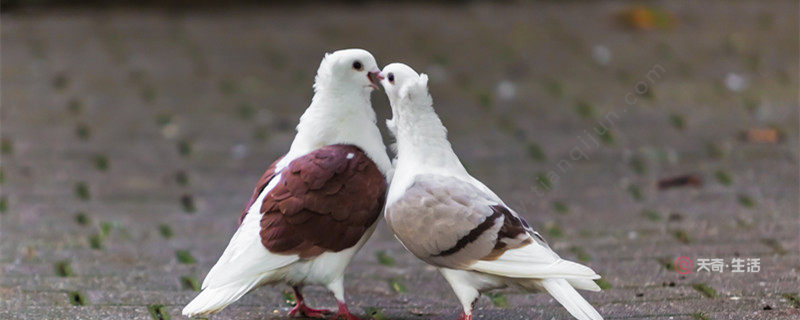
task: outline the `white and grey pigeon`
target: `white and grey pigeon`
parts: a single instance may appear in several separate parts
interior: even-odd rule
[[[290,316],[324,317],[333,312],[308,308],[300,291],[304,285],[323,285],[333,293],[340,306],[335,318],[358,319],[350,313],[345,302],[343,274],[351,259],[372,234],[385,202],[387,183],[392,167],[376,123],[376,117],[370,101],[370,94],[382,77],[375,58],[363,49],[346,49],[325,55],[317,72],[314,85],[314,95],[310,105],[300,119],[296,136],[288,152],[269,167],[258,183],[240,219],[240,225],[219,259],[203,281],[201,293],[182,310],[185,316],[207,315],[221,310],[255,288],[267,284],[286,283],[293,287],[297,303],[290,312]]]
[[[529,224],[481,182],[469,175],[454,152],[447,138],[446,130],[433,108],[427,85],[427,74],[419,75],[407,65],[394,62],[381,70],[385,77],[381,82],[390,100],[394,118],[386,123],[397,139],[395,169],[387,200],[385,218],[395,235],[405,247],[418,258],[438,268],[457,296],[463,307],[462,320],[471,320],[477,299],[482,291],[512,286],[531,292],[545,291],[549,293],[577,319],[603,319],[600,315],[574,288],[595,291],[601,290],[593,280],[601,277],[588,267],[561,259]]]

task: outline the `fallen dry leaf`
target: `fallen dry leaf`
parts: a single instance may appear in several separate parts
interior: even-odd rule
[[[780,131],[772,128],[753,128],[745,131],[743,135],[745,141],[751,142],[762,143],[775,143],[781,140],[782,138]]]
[[[658,190],[664,190],[670,188],[687,186],[698,187],[702,186],[703,182],[702,178],[698,175],[694,174],[687,174],[673,177],[665,178],[658,181]]]
[[[619,18],[623,25],[630,28],[638,30],[668,29],[674,27],[676,20],[675,15],[672,13],[664,10],[643,6],[633,6],[619,13]]]

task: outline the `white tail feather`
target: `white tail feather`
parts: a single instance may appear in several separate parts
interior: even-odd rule
[[[535,281],[536,283],[523,284],[523,286],[538,286],[546,291],[556,299],[571,315],[580,320],[602,320],[603,318],[565,279],[545,279],[543,280],[531,280],[531,282]]]
[[[245,280],[238,281],[218,287],[207,287],[182,310],[183,315],[189,317],[205,315],[216,313],[237,300],[261,283],[263,276]]]
[[[546,264],[541,264],[519,261],[512,261],[500,259],[493,261],[479,261],[469,267],[470,269],[485,273],[514,278],[578,278],[597,279],[601,277],[588,267],[566,260],[559,260]]]
[[[568,283],[576,289],[592,291],[597,292],[602,290],[594,281],[590,279],[580,278],[569,278],[571,279],[566,279]]]
[[[580,264],[562,259],[549,248],[536,243],[533,243],[526,246],[506,251],[499,257],[495,260],[490,261],[480,260],[469,267],[470,269],[481,272],[502,276],[517,278],[581,278],[596,279],[601,278],[592,269]]]

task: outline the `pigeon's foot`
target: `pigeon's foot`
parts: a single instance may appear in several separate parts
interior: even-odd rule
[[[350,312],[347,306],[344,302],[338,302],[339,306],[339,312],[330,319],[335,320],[362,320],[351,313]]]
[[[294,308],[289,312],[289,316],[293,317],[319,318],[324,319],[328,315],[334,313],[330,310],[322,309],[314,309],[310,308],[305,304],[303,296],[301,292],[301,288],[297,286],[293,286],[294,293],[296,298],[296,304]]]
[[[473,315],[471,314],[468,315],[465,313],[464,312],[458,320],[473,320]]]
[[[324,309],[313,309],[308,307],[303,303],[297,303],[295,307],[289,312],[289,316],[294,317],[298,317],[317,318],[324,319],[328,315],[334,313],[330,310]]]
[[[324,309],[313,309],[306,306],[305,303],[298,302],[294,308],[289,312],[289,317],[298,317],[317,318],[324,319],[328,315],[334,313],[330,310]]]

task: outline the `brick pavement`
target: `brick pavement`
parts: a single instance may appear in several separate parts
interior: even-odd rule
[[[448,128],[455,148],[474,175],[487,183],[538,228],[563,257],[582,261],[603,275],[605,292],[584,294],[607,319],[800,319],[798,265],[798,6],[793,1],[680,2],[652,1],[678,21],[669,30],[635,31],[619,25],[614,16],[630,4],[615,2],[537,2],[517,6],[477,4],[455,6],[366,4],[353,7],[242,8],[219,11],[204,9],[166,12],[150,9],[20,11],[2,14],[2,193],[0,201],[0,319],[175,319],[228,241],[255,181],[268,164],[287,149],[298,117],[308,104],[314,72],[323,51],[356,45],[370,49],[382,64],[399,59],[430,75],[436,107]],[[405,252],[382,225],[348,270],[347,293],[356,313],[394,319],[453,319],[460,310],[453,293],[437,273]],[[565,319],[569,315],[549,297],[506,290],[479,302],[479,319]],[[213,319],[280,319],[288,310],[283,287],[258,289]],[[676,273],[672,262],[681,255],[696,258],[761,258],[759,273]],[[743,142],[741,132],[753,128],[777,128],[784,137],[777,143]],[[702,186],[657,190],[658,179],[692,173],[704,180]],[[334,300],[323,288],[308,289],[313,304],[334,307]],[[386,99],[377,92],[372,101],[381,118],[389,114]]]

